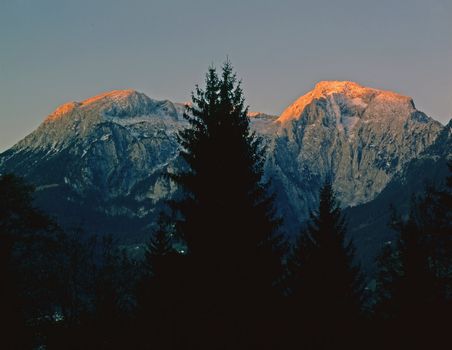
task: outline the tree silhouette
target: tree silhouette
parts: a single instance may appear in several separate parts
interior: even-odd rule
[[[191,308],[186,337],[197,347],[236,348],[261,344],[267,346],[265,328],[271,328],[277,296],[276,282],[282,271],[280,258],[282,251],[281,237],[276,233],[280,222],[274,218],[272,197],[268,195],[267,186],[262,180],[265,149],[260,138],[250,131],[249,121],[241,87],[228,60],[223,66],[220,77],[214,67],[207,70],[205,91],[197,86],[192,96],[193,105],[188,107],[185,116],[190,126],[179,134],[183,164],[172,178],[183,191],[183,198],[175,206],[181,218],[176,222],[176,233],[185,240],[188,250],[190,288],[186,292]]]
[[[148,349],[172,349],[182,346],[178,341],[179,331],[183,326],[178,321],[181,309],[180,294],[183,289],[184,273],[184,256],[178,253],[173,247],[173,226],[166,214],[162,213],[159,217],[158,226],[147,245],[143,267],[143,275],[138,285],[137,294],[137,327],[138,334],[136,338],[138,341],[137,348]]]
[[[300,235],[288,262],[291,299],[293,314],[292,324],[297,335],[302,332],[306,346],[314,348],[329,348],[333,346],[339,346],[345,337],[349,337],[346,343],[350,348],[352,338],[347,335],[351,327],[356,327],[359,320],[364,299],[364,288],[363,279],[355,260],[355,251],[352,241],[346,239],[346,224],[336,200],[331,184],[327,182],[321,189],[319,209],[311,214],[311,221],[306,231]]]
[[[125,311],[121,309],[121,286],[119,282],[121,274],[129,272],[121,270],[127,263],[125,259],[115,247],[111,236],[105,236],[96,247],[100,254],[93,252],[96,256],[93,274],[93,311],[91,316],[85,325],[86,331],[86,345],[83,346],[95,349],[122,349],[129,344],[126,324],[128,320],[126,318]]]
[[[166,214],[162,213],[159,217],[158,222],[158,228],[149,241],[147,247],[146,246],[145,259],[146,269],[151,276],[158,277],[164,275],[165,271],[164,261],[167,256],[175,252],[173,246],[172,231],[172,227]]]
[[[46,252],[42,250],[43,246],[50,249],[48,237],[40,234],[55,230],[56,226],[48,217],[33,207],[32,199],[33,187],[28,185],[23,179],[12,174],[6,174],[0,177],[0,278],[1,282],[0,295],[0,303],[2,331],[2,345],[6,348],[18,348],[31,346],[32,336],[31,331],[27,324],[30,317],[37,317],[44,307],[48,307],[48,284],[40,285],[48,282],[48,271],[42,271],[44,267],[50,268],[45,263]],[[32,248],[40,247],[37,254]],[[33,269],[33,274],[29,273]]]
[[[406,219],[395,213],[391,223],[393,227],[399,234],[398,243],[392,248],[386,248],[380,256],[379,265],[377,304],[375,311],[376,317],[382,320],[387,320],[391,323],[391,327],[383,328],[389,342],[396,342],[398,346],[433,347],[438,346],[447,339],[447,326],[452,320],[452,301],[451,296],[452,282],[452,175],[446,181],[447,186],[441,191],[432,186],[427,186],[424,194],[421,198],[412,197],[410,213]],[[390,328],[397,328],[397,334],[392,333]],[[452,162],[448,166],[452,171]]]

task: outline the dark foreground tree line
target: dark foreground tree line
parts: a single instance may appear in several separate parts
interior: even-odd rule
[[[32,188],[14,174],[0,176],[0,271],[1,349],[271,349],[440,348],[440,343],[447,342],[452,320],[452,175],[443,189],[427,188],[423,196],[413,199],[408,217],[395,214],[391,224],[399,234],[398,242],[384,247],[378,261],[377,287],[375,291],[367,289],[368,281],[361,271],[353,243],[347,236],[347,225],[329,180],[319,194],[319,207],[311,213],[310,222],[293,244],[286,243],[280,229],[281,219],[275,215],[274,198],[263,178],[265,147],[261,139],[251,132],[242,91],[230,64],[226,61],[220,74],[211,67],[206,76],[205,88],[196,87],[186,117],[190,126],[179,134],[182,161],[176,172],[168,175],[178,186],[178,193],[159,217],[157,228],[150,236],[144,260],[132,259],[108,238],[100,238],[85,234],[80,230],[66,232],[32,205]],[[185,243],[183,253],[174,249],[176,241]]]

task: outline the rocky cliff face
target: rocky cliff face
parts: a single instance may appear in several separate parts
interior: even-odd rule
[[[349,232],[358,248],[361,260],[370,272],[373,271],[376,253],[381,251],[382,245],[394,243],[397,238],[396,234],[389,225],[393,213],[391,206],[401,215],[408,215],[413,195],[424,194],[426,184],[432,184],[439,189],[444,188],[446,177],[451,175],[447,164],[452,161],[452,119],[439,134],[434,143],[405,165],[402,170],[395,175],[384,189],[372,201],[347,209],[345,213],[349,219]]]
[[[370,201],[383,189],[394,175],[409,161],[414,158],[433,142],[442,128],[440,124],[416,109],[411,98],[391,92],[364,87],[352,82],[325,81],[318,83],[312,91],[301,97],[285,110],[276,121],[279,126],[270,154],[269,171],[274,179],[278,192],[283,194],[289,204],[287,209],[295,222],[303,221],[307,212],[316,205],[319,187],[325,179],[331,179],[343,206],[352,206]]]
[[[61,106],[45,120],[39,128],[0,157],[0,172],[12,171],[24,176],[38,186],[38,200],[44,197],[43,206],[63,217],[67,214],[58,211],[62,203],[73,203],[73,219],[70,223],[85,225],[86,221],[102,220],[101,214],[111,218],[124,216],[135,219],[146,218],[172,190],[171,183],[162,176],[173,163],[177,155],[176,132],[186,124],[182,116],[185,106],[167,101],[157,101],[133,90],[106,93],[80,102],[71,102]],[[83,217],[82,222],[77,222],[77,214]],[[108,230],[115,230],[115,225],[109,225]],[[52,197],[46,194],[52,192]]]
[[[64,104],[48,117],[38,129],[0,156],[0,173],[12,171],[24,176],[38,186],[38,203],[64,220],[86,226],[91,229],[138,237],[147,230],[158,207],[175,189],[162,175],[177,162],[178,147],[176,137],[178,130],[187,126],[183,116],[184,106],[168,101],[157,101],[133,90],[108,92],[83,101]],[[417,110],[411,99],[394,93],[367,88],[351,82],[320,82],[313,90],[296,101],[278,117],[257,113],[250,114],[252,129],[263,136],[268,147],[267,177],[271,179],[278,196],[278,209],[287,219],[289,227],[300,224],[316,204],[319,187],[326,177],[331,179],[344,206],[360,204],[373,199],[399,170],[434,141],[442,126]]]

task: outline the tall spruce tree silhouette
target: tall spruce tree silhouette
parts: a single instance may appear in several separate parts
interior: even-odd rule
[[[360,318],[362,305],[364,300],[364,287],[362,275],[355,259],[355,250],[351,241],[346,239],[346,223],[342,215],[330,183],[326,182],[321,189],[319,209],[311,214],[311,221],[306,231],[301,233],[290,257],[288,263],[292,312],[292,327],[296,338],[302,333],[301,341],[308,349],[313,348],[326,349],[340,346],[346,344],[349,349],[357,338],[356,334],[351,337],[349,333],[352,328],[357,329],[357,322]]]
[[[433,186],[427,186],[424,195],[419,198],[412,197],[410,214],[405,218],[395,213],[392,220],[391,225],[399,234],[398,243],[392,248],[386,247],[380,256],[377,289],[377,302],[375,313],[380,322],[381,332],[386,333],[386,342],[401,347],[411,347],[434,348],[439,346],[446,341],[448,332],[447,327],[452,323],[452,280],[451,276],[452,270],[452,176],[448,176],[445,189],[439,190]],[[452,172],[452,162],[448,167]],[[385,320],[390,326],[385,327]]]
[[[209,68],[206,78],[206,85],[204,90],[197,86],[192,96],[193,104],[187,108],[185,117],[191,126],[179,133],[179,139],[184,167],[171,177],[183,189],[184,198],[175,205],[181,217],[176,224],[176,232],[187,242],[189,265],[187,276],[190,285],[185,289],[190,306],[186,323],[186,340],[192,348],[238,349],[245,348],[265,348],[271,345],[270,337],[275,334],[276,312],[279,295],[277,283],[282,273],[281,257],[283,249],[282,238],[277,232],[280,221],[274,218],[273,197],[268,194],[267,186],[263,181],[263,167],[265,159],[265,149],[261,139],[251,131],[241,87],[228,60],[223,66],[220,77],[215,68]]]

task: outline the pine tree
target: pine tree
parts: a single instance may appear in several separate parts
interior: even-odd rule
[[[89,331],[87,335],[87,340],[92,348],[111,349],[123,349],[124,315],[120,305],[120,286],[118,283],[118,279],[120,271],[120,265],[124,263],[118,251],[114,247],[112,236],[102,237],[99,248],[100,252],[100,256],[93,273],[94,287],[94,314],[92,318],[93,323],[88,325]]]
[[[311,214],[311,221],[306,231],[301,233],[288,262],[291,299],[293,309],[295,332],[303,332],[306,344],[313,347],[328,348],[334,345],[339,347],[339,342],[351,327],[356,326],[360,316],[364,298],[364,288],[362,275],[356,262],[355,251],[352,241],[346,239],[346,223],[335,197],[331,184],[327,182],[321,189],[319,209]]]
[[[145,264],[147,273],[155,277],[160,277],[164,272],[164,267],[162,264],[167,256],[174,252],[171,228],[168,217],[162,213],[159,217],[157,225],[158,225],[157,229],[152,236],[147,245],[145,253]]]
[[[175,205],[182,219],[177,221],[176,231],[185,241],[188,248],[190,289],[187,296],[196,311],[191,312],[192,317],[198,315],[188,337],[197,342],[196,347],[209,346],[218,347],[217,339],[224,339],[224,347],[239,347],[248,342],[254,342],[260,337],[254,336],[260,322],[262,327],[272,325],[271,315],[278,293],[275,283],[282,272],[281,263],[282,242],[277,232],[279,221],[274,218],[273,199],[268,193],[268,187],[263,181],[263,167],[265,160],[265,148],[261,139],[251,132],[242,90],[229,61],[223,65],[221,77],[213,67],[207,72],[205,91],[197,86],[192,96],[193,105],[189,107],[185,117],[191,126],[179,133],[179,139],[184,167],[172,176],[183,192],[183,199]]]
[[[183,290],[181,286],[184,280],[184,256],[178,253],[173,247],[172,226],[167,215],[163,213],[159,217],[156,230],[147,244],[143,266],[144,272],[138,287],[137,296],[137,326],[136,347],[146,349],[170,349],[177,348],[176,344],[180,327],[178,320],[180,309],[179,293]]]
[[[50,273],[42,270],[45,265],[42,261],[49,257],[43,247],[53,254],[53,249],[49,244],[49,237],[39,234],[54,230],[56,226],[49,218],[33,206],[33,187],[27,184],[24,179],[12,174],[6,174],[0,177],[0,306],[1,313],[0,320],[2,334],[1,341],[4,348],[20,348],[30,346],[31,336],[30,329],[27,329],[27,319],[36,312],[42,311],[41,305],[48,302],[45,298],[50,292],[47,285],[40,285]],[[33,250],[37,247],[41,248],[37,253]],[[36,300],[41,296],[43,300]]]
[[[446,181],[447,186],[443,189],[439,190],[433,186],[428,186],[423,196],[419,198],[412,197],[410,213],[406,219],[395,213],[391,225],[399,234],[397,245],[390,251],[383,252],[379,267],[377,303],[375,312],[377,317],[392,321],[397,330],[397,336],[391,333],[386,334],[388,338],[397,339],[399,346],[417,346],[430,347],[440,345],[448,331],[444,327],[451,322],[452,302],[451,294],[452,286],[452,204],[452,175]],[[452,164],[448,164],[451,171]]]

